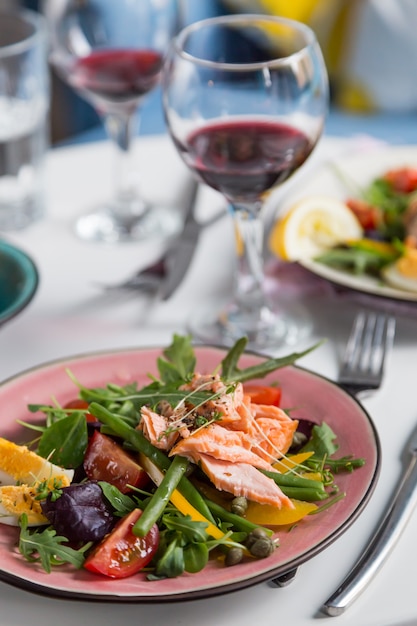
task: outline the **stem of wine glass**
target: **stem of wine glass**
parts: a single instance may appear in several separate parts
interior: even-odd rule
[[[235,292],[235,303],[240,311],[239,315],[242,319],[242,325],[246,327],[248,334],[255,336],[258,332],[263,330],[264,325],[268,325],[272,313],[270,309],[264,289],[263,239],[264,235],[263,221],[260,215],[261,203],[245,204],[241,203],[233,205],[233,213],[235,224],[236,245],[238,262]]]
[[[146,209],[145,203],[138,194],[137,187],[137,175],[132,163],[132,147],[137,128],[135,114],[131,112],[125,112],[111,112],[105,115],[104,122],[106,130],[116,149],[116,166],[115,197],[112,206],[113,213],[119,220],[127,222],[131,219],[135,219],[144,213]]]

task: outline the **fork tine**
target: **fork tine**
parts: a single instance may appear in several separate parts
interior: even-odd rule
[[[381,339],[375,334],[376,327],[380,328],[380,324],[377,324],[377,318],[375,313],[372,313],[365,317],[365,321],[363,339],[362,351],[360,355],[359,368],[363,371],[367,371],[371,369],[371,364],[373,359],[379,350],[380,345],[377,341]],[[384,318],[378,318],[382,320],[382,324],[384,324]]]
[[[358,359],[362,336],[365,324],[365,313],[360,311],[355,318],[349,338],[346,347],[342,363],[342,369],[347,371],[352,369],[356,366]]]
[[[348,341],[339,376],[339,382],[347,386],[365,389],[378,388],[382,380],[386,353],[392,345],[395,333],[395,318],[375,312],[368,313],[361,311],[356,317]]]
[[[381,347],[381,353],[379,366],[378,368],[382,377],[385,361],[385,355],[391,348],[394,342],[396,322],[394,317],[390,316],[384,321],[386,322],[382,330]]]

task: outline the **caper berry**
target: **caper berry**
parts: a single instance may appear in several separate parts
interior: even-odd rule
[[[248,504],[247,500],[245,497],[241,496],[233,499],[231,503],[231,512],[237,515],[244,516],[246,512]]]
[[[263,529],[259,527],[254,529],[248,534],[245,543],[249,550],[252,544],[259,539],[268,538],[268,536],[264,529]]]
[[[300,448],[302,446],[306,443],[308,439],[305,434],[296,431],[293,436],[293,440],[291,446],[291,450]]]
[[[231,547],[227,552],[225,558],[225,565],[227,566],[231,566],[239,564],[242,561],[243,557],[243,551],[241,548],[237,547]]]
[[[271,555],[275,551],[275,546],[274,542],[270,538],[266,536],[266,537],[256,539],[252,544],[249,549],[251,554],[258,558],[265,558]]]

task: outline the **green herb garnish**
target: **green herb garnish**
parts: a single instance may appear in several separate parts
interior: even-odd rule
[[[84,560],[84,552],[91,547],[91,543],[86,544],[81,548],[77,550],[63,544],[69,541],[67,538],[62,536],[58,536],[52,527],[48,527],[43,530],[38,530],[30,531],[28,528],[28,520],[26,514],[21,514],[19,522],[20,526],[19,551],[27,561],[35,563],[39,562],[44,570],[50,574],[51,567],[68,563],[79,569],[83,566]]]

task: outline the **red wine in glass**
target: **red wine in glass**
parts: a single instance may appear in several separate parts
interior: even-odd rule
[[[166,239],[178,232],[181,226],[181,214],[170,202],[161,204],[147,200],[142,194],[134,142],[139,129],[142,106],[146,97],[159,83],[165,58],[172,40],[180,25],[180,15],[178,0],[95,0],[90,2],[77,0],[43,0],[43,9],[48,25],[50,45],[50,60],[60,77],[92,105],[99,115],[111,142],[115,158],[113,195],[77,218],[74,224],[77,235],[86,240],[113,243],[125,241],[146,241],[150,238]]]
[[[95,50],[88,55],[77,59],[69,76],[69,80],[73,87],[79,90],[88,99],[96,104],[106,102],[123,103],[132,101],[136,102],[143,96],[155,87],[159,80],[163,59],[162,55],[158,51],[141,49],[137,50],[126,49],[108,50]]]
[[[205,183],[222,193],[231,200],[242,198],[248,200],[257,198],[270,188],[287,180],[293,172],[299,168],[309,156],[315,144],[300,130],[285,124],[255,119],[244,120],[233,120],[206,125],[194,132],[188,137],[186,145],[182,145],[177,142],[177,146],[188,166],[196,171]]]
[[[263,208],[269,191],[282,185],[294,172],[299,170],[314,149],[323,131],[328,99],[327,71],[314,32],[302,23],[278,17],[249,14],[234,14],[210,18],[188,25],[175,39],[163,71],[163,98],[166,121],[176,147],[188,167],[210,187],[220,192],[227,200],[234,223],[236,262],[233,295],[218,314],[212,310],[210,300],[201,307],[201,313],[195,312],[189,326],[192,334],[200,340],[214,345],[229,344],[245,336],[251,349],[270,352],[285,344],[292,345],[306,337],[311,327],[308,314],[297,302],[285,303],[286,295],[279,299],[271,291],[264,275],[265,241]]]

